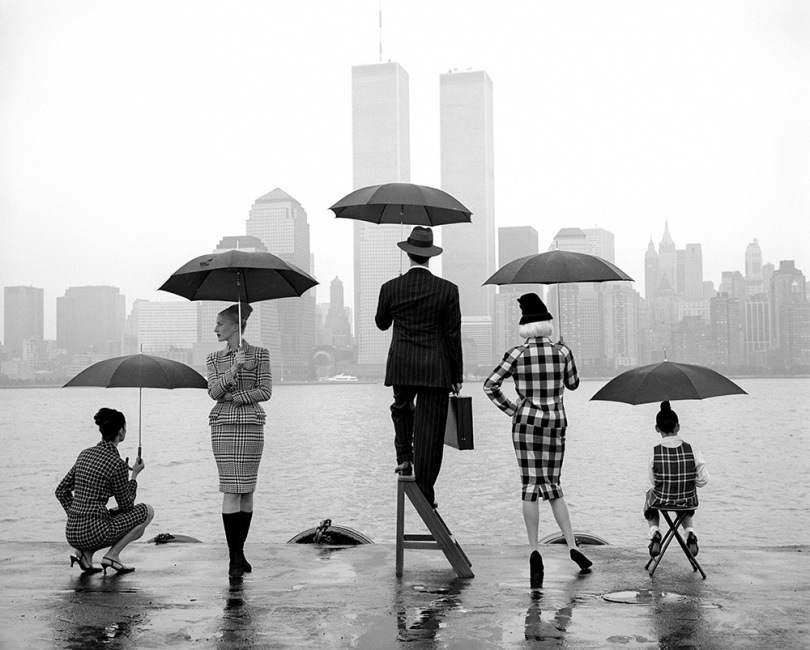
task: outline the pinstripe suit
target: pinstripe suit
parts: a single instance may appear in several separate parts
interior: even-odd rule
[[[461,383],[463,379],[461,336],[461,319],[458,288],[455,284],[435,276],[426,267],[412,267],[405,274],[382,284],[375,321],[379,329],[386,330],[393,324],[393,335],[387,362],[385,384],[394,388],[394,400],[391,409],[395,432],[395,445],[398,463],[413,461],[417,484],[431,504],[435,500],[434,485],[440,471],[443,453],[443,437],[451,385]]]

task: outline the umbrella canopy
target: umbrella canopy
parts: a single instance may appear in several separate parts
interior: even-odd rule
[[[610,381],[590,399],[594,400],[622,402],[633,405],[678,400],[701,399],[727,395],[748,394],[743,389],[716,371],[702,366],[663,361],[625,371]]]
[[[439,189],[408,183],[388,183],[363,188],[353,191],[330,207],[338,218],[346,218],[380,224],[404,224],[426,226],[436,226],[457,223],[471,222],[471,211],[449,194]]]
[[[200,373],[186,365],[175,361],[143,354],[137,354],[113,358],[96,363],[82,371],[64,385],[64,387],[76,387],[89,386],[110,388],[115,387],[139,387],[139,439],[138,456],[141,457],[141,420],[142,388],[160,388],[165,389],[188,388],[200,388],[207,389],[207,381]]]
[[[484,284],[502,285],[513,284],[554,284],[586,282],[632,281],[631,277],[613,264],[603,259],[589,254],[559,250],[526,256],[507,263],[486,280]]]
[[[225,252],[200,256],[180,267],[159,289],[193,300],[214,300],[231,301],[240,304],[287,297],[298,297],[318,283],[314,278],[296,266],[270,253],[233,250]]]

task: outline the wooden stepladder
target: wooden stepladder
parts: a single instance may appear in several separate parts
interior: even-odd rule
[[[474,578],[470,561],[439,514],[428,502],[416,484],[413,476],[400,476],[398,480],[397,509],[396,576],[401,577],[403,573],[404,549],[441,549],[459,577],[466,578]],[[431,534],[406,534],[404,522],[405,498],[406,494]]]

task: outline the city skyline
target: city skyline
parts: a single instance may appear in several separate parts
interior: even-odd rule
[[[9,65],[0,70],[0,152],[0,281],[5,286],[33,286],[45,289],[45,338],[55,338],[54,300],[70,286],[118,286],[127,299],[169,300],[156,289],[182,262],[206,251],[224,234],[240,231],[251,201],[278,186],[297,198],[309,215],[320,300],[335,275],[344,280],[347,304],[353,304],[352,224],[334,218],[327,207],[351,190],[351,67],[378,62],[378,3],[322,4],[319,11],[248,3],[223,13],[206,2],[166,5],[159,21],[139,7],[46,3],[5,3],[0,35]],[[808,132],[804,118],[810,103],[807,14],[795,3],[706,6],[692,11],[630,2],[623,6],[540,7],[520,2],[510,11],[450,2],[435,8],[422,39],[412,39],[413,25],[424,22],[427,6],[384,3],[383,58],[396,60],[408,73],[410,83],[411,181],[440,187],[440,76],[453,69],[486,71],[494,88],[495,227],[532,226],[543,243],[564,227],[601,228],[616,234],[616,263],[636,280],[635,288],[643,293],[644,250],[651,236],[657,242],[666,221],[677,244],[702,243],[704,277],[719,286],[723,271],[743,270],[745,247],[757,238],[765,261],[795,260],[796,268],[808,269]],[[289,26],[270,39],[262,38],[262,25],[276,21]],[[307,45],[336,43],[328,57],[305,52]],[[147,52],[140,47],[147,36],[153,45]]]

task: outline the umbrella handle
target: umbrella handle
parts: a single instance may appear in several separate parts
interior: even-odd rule
[[[142,457],[142,448],[139,444],[138,451],[137,460],[140,460]]]

